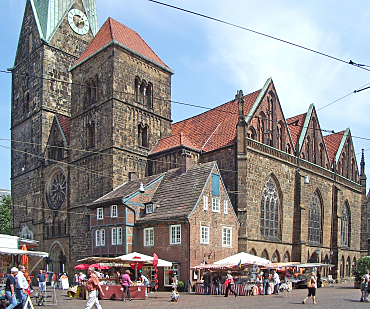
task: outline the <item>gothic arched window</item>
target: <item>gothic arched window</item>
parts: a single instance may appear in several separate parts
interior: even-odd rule
[[[138,144],[143,147],[148,148],[149,145],[148,140],[148,126],[140,124],[139,123],[138,130]]]
[[[308,233],[308,241],[310,242],[321,243],[321,202],[318,194],[316,190],[311,199],[309,207],[309,212]]]
[[[96,123],[92,122],[87,125],[86,136],[86,146],[87,148],[94,147],[95,145],[95,124]]]
[[[255,140],[257,139],[257,135],[256,131],[253,126],[250,126],[248,129],[247,133],[247,137],[251,139]]]
[[[153,84],[149,83],[146,88],[146,93],[145,91],[146,99],[146,103],[147,107],[152,107],[152,99],[153,95],[152,90],[152,85]]]
[[[270,177],[264,187],[262,192],[261,205],[261,224],[260,226],[261,236],[267,238],[273,238],[278,239],[279,223],[279,212],[280,204],[278,192],[276,185],[272,178]]]
[[[342,210],[341,217],[341,246],[344,247],[349,247],[350,243],[349,244],[350,226],[350,219],[349,208],[347,204],[345,204]]]

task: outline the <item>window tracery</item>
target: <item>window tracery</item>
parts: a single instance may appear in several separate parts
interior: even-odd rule
[[[322,227],[321,220],[321,202],[318,194],[316,190],[311,199],[309,209],[309,214],[308,235],[308,241],[311,242],[317,243],[321,243],[321,225]]]
[[[278,192],[276,185],[272,178],[270,177],[264,187],[262,192],[261,205],[261,214],[260,229],[262,237],[269,238],[273,238],[278,239],[279,223],[279,212],[280,204]]]

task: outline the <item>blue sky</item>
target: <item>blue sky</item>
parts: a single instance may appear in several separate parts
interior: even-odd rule
[[[143,0],[96,0],[100,27],[109,16],[137,31],[162,60],[175,71],[172,80],[172,100],[212,108],[233,99],[238,89],[242,89],[245,94],[261,89],[268,77],[272,77],[286,118],[307,112],[309,105],[314,102],[316,110],[370,83],[370,72],[259,35]],[[269,0],[263,1],[235,0],[224,1],[218,0],[166,0],[166,3],[216,18],[310,48],[346,61],[351,60],[360,64],[370,65],[370,32],[368,2],[364,1],[307,1]],[[366,172],[370,177],[370,142],[369,121],[370,89],[349,96],[329,106],[318,111],[321,128],[338,132],[349,127],[352,132],[358,165],[361,158],[361,149],[365,148]],[[2,42],[0,46],[0,71],[13,66],[26,0],[0,1],[0,9],[3,13],[0,24]],[[10,139],[10,96],[11,74],[0,73],[0,188],[10,189],[10,142],[5,139]],[[175,122],[201,113],[202,109],[173,104],[172,117]]]

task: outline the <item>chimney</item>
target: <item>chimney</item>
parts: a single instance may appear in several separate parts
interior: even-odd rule
[[[191,156],[190,152],[188,152],[184,149],[183,148],[182,155],[182,174],[186,173],[188,169],[194,166],[194,161]]]

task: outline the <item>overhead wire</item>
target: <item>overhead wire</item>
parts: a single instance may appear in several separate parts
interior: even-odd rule
[[[151,2],[187,13],[207,19],[231,26],[236,28],[250,32],[259,35],[293,46],[311,52],[315,53],[320,55],[349,65],[354,66],[367,71],[370,71],[370,69],[367,69],[368,65],[358,64],[351,60],[347,61],[341,59],[322,52],[317,51],[313,49],[305,47],[301,45],[294,43],[260,32],[229,22],[216,18],[203,14],[172,5],[162,2],[154,0],[147,0]]]

